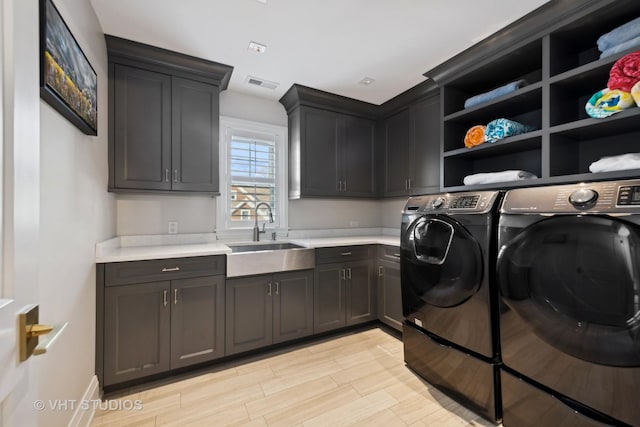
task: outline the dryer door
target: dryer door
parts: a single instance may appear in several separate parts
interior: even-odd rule
[[[640,366],[640,226],[613,217],[612,216],[555,216],[530,225],[499,250],[497,277],[503,300],[532,328],[536,335],[559,350],[587,361],[613,366]]]
[[[401,267],[403,296],[403,309],[405,315],[417,311],[426,304],[441,307],[451,307],[461,304],[471,297],[480,287],[483,273],[482,268],[482,255],[479,243],[473,237],[464,226],[451,217],[444,215],[425,215],[418,218],[410,224],[404,232],[401,243],[402,249]]]

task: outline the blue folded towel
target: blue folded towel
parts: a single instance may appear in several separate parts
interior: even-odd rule
[[[522,87],[527,85],[527,82],[524,80],[517,80],[504,85],[487,92],[477,95],[471,97],[464,101],[464,109],[469,108],[483,103],[515,91]]]
[[[615,46],[639,36],[640,36],[640,16],[634,20],[630,21],[599,37],[597,41],[597,46],[601,53]]]
[[[632,48],[640,46],[640,36],[639,36],[609,48],[601,53],[600,58],[604,58],[618,53]]]
[[[492,143],[504,138],[529,132],[535,130],[535,127],[526,125],[510,120],[503,118],[499,118],[488,123],[485,130],[485,140]]]

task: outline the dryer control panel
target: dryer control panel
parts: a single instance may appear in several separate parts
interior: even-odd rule
[[[564,185],[516,189],[507,192],[501,209],[501,213],[546,213],[561,214],[590,213],[611,213],[624,214],[631,213],[635,214],[640,213],[640,180],[592,182]]]

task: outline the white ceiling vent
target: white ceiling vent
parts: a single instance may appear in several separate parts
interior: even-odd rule
[[[266,80],[261,78],[251,76],[247,76],[245,83],[252,85],[261,87],[273,90],[274,89],[278,87],[279,83],[271,81]]]

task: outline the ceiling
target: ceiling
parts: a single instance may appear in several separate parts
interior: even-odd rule
[[[90,0],[105,33],[233,66],[229,90],[277,100],[295,83],[375,104],[381,104],[424,80],[422,74],[543,4],[549,0],[315,0]],[[247,75],[279,83],[275,90],[246,84]],[[257,53],[247,48],[251,40],[267,46],[265,53]],[[359,83],[365,76],[376,80],[370,85]]]

